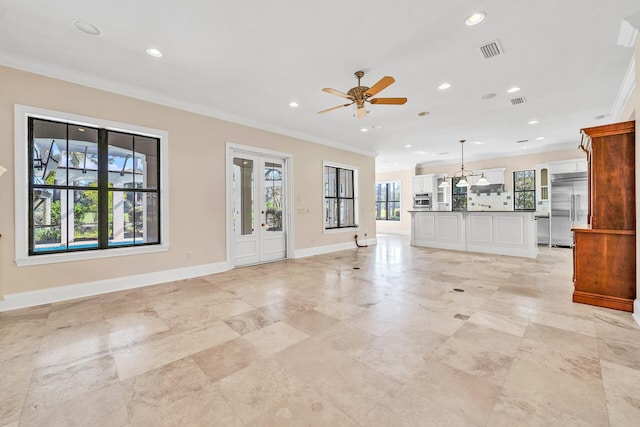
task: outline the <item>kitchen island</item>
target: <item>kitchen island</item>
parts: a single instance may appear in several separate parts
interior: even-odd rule
[[[411,228],[411,245],[416,246],[523,257],[536,258],[538,254],[537,239],[537,227],[535,219],[535,212],[521,211],[440,211],[408,210],[412,217]]]

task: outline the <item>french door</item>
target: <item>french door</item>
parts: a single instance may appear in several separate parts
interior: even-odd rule
[[[286,159],[259,154],[234,150],[232,154],[231,169],[231,192],[232,212],[231,225],[233,262],[235,266],[247,265],[285,259],[287,255],[286,205],[287,201],[286,187]]]

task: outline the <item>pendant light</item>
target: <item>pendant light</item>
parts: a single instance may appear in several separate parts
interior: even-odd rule
[[[465,171],[464,162],[464,144],[465,140],[460,140],[461,146],[461,166],[460,170],[453,173],[452,175],[452,179],[459,175],[461,177],[456,184],[456,188],[462,188],[470,186],[467,178],[472,176],[476,176],[479,174],[475,174],[471,171]],[[490,183],[485,176],[483,171],[479,179],[474,185],[485,186],[490,184]],[[444,179],[442,183],[437,188],[448,188],[450,185],[447,179]]]

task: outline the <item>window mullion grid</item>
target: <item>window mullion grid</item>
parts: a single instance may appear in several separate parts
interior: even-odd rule
[[[108,131],[105,129],[98,129],[98,186],[98,248],[103,249],[108,248],[109,232],[109,223],[108,225],[109,209],[108,201],[109,199],[109,180],[108,157]]]
[[[337,228],[341,228],[341,213],[340,215],[341,199],[339,189],[340,173],[341,169],[336,167],[335,169],[336,173],[335,183],[336,187],[335,189],[336,199],[336,208],[335,210],[337,218]]]
[[[28,182],[28,239],[28,250],[30,254],[34,252],[35,248],[35,238],[34,203],[33,199],[34,189],[33,181],[34,171],[34,147],[35,145],[33,127],[33,118],[28,120],[28,163],[29,167]]]
[[[390,196],[389,191],[390,183],[387,183],[385,184],[386,188],[386,202],[385,200],[386,207],[385,214],[386,218],[384,219],[389,220],[389,204]]]

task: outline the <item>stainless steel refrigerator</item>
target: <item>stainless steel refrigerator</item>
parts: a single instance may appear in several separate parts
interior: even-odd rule
[[[571,228],[573,224],[586,224],[588,211],[588,179],[587,172],[576,172],[572,173],[552,174],[551,179],[550,220],[550,245],[571,247],[573,243]]]

